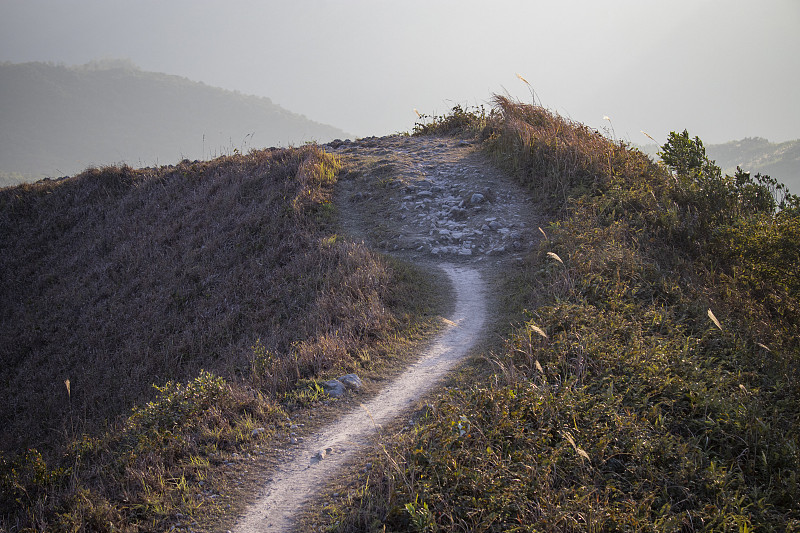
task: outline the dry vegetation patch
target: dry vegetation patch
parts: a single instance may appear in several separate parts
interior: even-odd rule
[[[418,292],[417,273],[336,234],[336,210],[330,200],[341,162],[315,145],[294,149],[272,149],[161,168],[109,167],[89,170],[73,178],[19,186],[0,191],[0,355],[0,425],[5,429],[0,437],[0,508],[6,529],[161,531],[175,521],[175,512],[191,516],[215,511],[225,476],[218,471],[236,453],[256,443],[267,443],[287,426],[286,401],[299,406],[321,398],[313,380],[331,373],[378,368],[392,343],[420,330],[432,291]]]

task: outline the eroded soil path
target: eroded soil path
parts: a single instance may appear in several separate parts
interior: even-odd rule
[[[242,533],[291,531],[297,513],[345,464],[371,443],[379,428],[397,418],[440,383],[452,368],[466,357],[484,337],[493,304],[491,283],[510,261],[519,261],[538,236],[537,221],[526,195],[510,177],[496,169],[471,143],[448,138],[394,136],[328,145],[328,149],[341,155],[349,172],[340,179],[336,201],[345,233],[371,246],[421,264],[443,269],[452,283],[455,302],[453,314],[418,360],[373,398],[297,444],[289,459],[272,472],[257,500],[237,522],[234,532]]]

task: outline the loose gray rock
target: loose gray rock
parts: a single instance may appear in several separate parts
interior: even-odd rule
[[[368,193],[383,200],[378,217],[393,232],[370,231],[366,226],[360,229],[376,247],[383,251],[404,250],[426,253],[433,257],[475,262],[486,256],[521,252],[525,247],[526,232],[520,230],[533,223],[519,213],[530,213],[529,208],[523,206],[526,195],[517,193],[518,187],[505,182],[507,177],[470,154],[464,159],[456,152],[457,140],[449,140],[439,147],[433,139],[404,139],[391,137],[374,144],[365,156],[383,157],[392,154],[392,186],[398,188],[388,193],[384,184],[387,174],[380,165],[369,171],[370,162],[364,175],[350,180],[343,180],[344,197],[350,199],[352,208],[368,219],[377,214],[366,210],[370,203]],[[363,150],[371,147],[359,143]]]
[[[325,450],[321,450],[316,453],[313,457],[314,460],[320,461],[327,457],[328,456],[333,452],[332,448],[326,448]]]
[[[458,220],[464,219],[466,216],[466,211],[464,208],[460,207],[453,207],[449,214],[455,219]]]
[[[344,396],[345,392],[345,387],[343,383],[337,379],[333,379],[322,383],[322,386],[324,390],[330,397],[337,398]]]
[[[359,377],[355,374],[348,374],[342,376],[338,378],[338,381],[342,383],[345,388],[352,390],[359,390],[362,388],[363,384]]]

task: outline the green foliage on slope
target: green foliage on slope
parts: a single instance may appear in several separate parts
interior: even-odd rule
[[[734,174],[737,167],[741,167],[744,171],[757,172],[773,176],[779,176],[783,182],[793,190],[800,190],[800,140],[796,140],[777,143],[771,142],[766,139],[756,137],[732,141],[722,144],[714,144],[706,145],[707,154],[725,173]],[[655,157],[659,147],[653,144],[642,148],[647,153]]]
[[[641,153],[539,107],[523,105],[498,96],[495,119],[487,136],[486,149],[519,177],[555,216],[540,249],[509,277],[507,290],[518,292],[527,310],[499,353],[487,354],[494,376],[443,395],[411,431],[396,437],[363,482],[370,488],[335,518],[339,531],[784,531],[800,529],[800,388],[796,385],[800,369],[800,211],[797,197],[788,195],[770,179],[744,174],[725,176],[706,156],[700,139],[673,133],[662,149],[666,164],[656,164]]]

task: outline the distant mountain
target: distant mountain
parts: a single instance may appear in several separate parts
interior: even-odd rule
[[[746,138],[741,140],[707,147],[707,152],[710,158],[714,159],[721,168],[729,173],[734,172],[737,165],[748,171],[769,175],[788,185],[793,192],[800,193],[800,139],[781,143],[772,143],[762,138]]]
[[[90,166],[125,163],[135,167],[174,163],[182,159],[207,159],[220,155],[262,147],[295,145],[310,141],[324,142],[350,136],[334,127],[318,123],[280,107],[267,98],[243,95],[176,76],[142,71],[129,61],[96,62],[77,67],[58,66],[44,63],[0,64],[0,186],[24,179],[35,179],[75,174]]]
[[[705,145],[707,154],[727,174],[732,175],[738,166],[752,173],[759,173],[770,176],[787,185],[790,191],[795,194],[800,194],[800,139],[781,143],[773,143],[763,138],[756,137],[733,141],[722,144],[710,145]],[[659,147],[654,144],[640,147],[641,150],[656,158]]]

